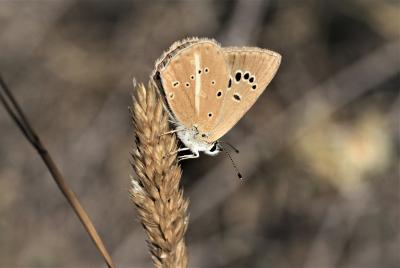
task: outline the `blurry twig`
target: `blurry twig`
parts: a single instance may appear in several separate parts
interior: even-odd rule
[[[67,184],[65,179],[42,142],[31,126],[19,105],[0,74],[0,100],[8,113],[27,139],[36,150],[41,157],[52,176],[57,185],[67,200],[70,204],[93,241],[103,257],[109,268],[114,268],[115,266],[110,255],[109,254],[96,230],[89,217],[81,205],[75,194]]]
[[[240,0],[236,2],[235,6],[232,11],[229,22],[226,28],[219,38],[219,40],[225,45],[234,45],[236,46],[245,45],[249,43],[254,35],[254,31],[256,30],[259,23],[263,18],[263,15],[270,2],[269,0],[254,0],[250,1],[246,0]]]
[[[347,240],[355,230],[360,219],[368,210],[375,203],[370,186],[367,183],[363,182],[358,185],[357,189],[344,194],[344,199],[339,202],[329,206],[326,215],[323,220],[319,230],[308,252],[303,268],[323,267],[330,268],[337,267],[339,261],[345,249],[345,245]]]
[[[1,29],[0,36],[1,41],[0,46],[3,55],[12,55],[17,54],[19,58],[29,57],[38,48],[44,48],[43,43],[48,33],[54,30],[60,17],[64,15],[74,3],[74,1],[54,1],[45,5],[39,5],[35,4],[31,5],[18,5],[13,7],[5,5],[4,10],[6,14],[9,12],[13,14],[13,19],[3,25],[7,26]],[[31,42],[14,42],[17,40],[28,37]],[[25,69],[24,65],[19,67],[22,68],[22,72],[25,72],[27,68],[27,64]],[[8,1],[1,1],[1,4],[5,4]],[[28,23],[31,27],[25,27]]]
[[[391,123],[393,124],[393,127],[398,139],[400,140],[400,125],[399,121],[400,111],[400,95],[399,95],[392,106],[391,110],[388,115]]]

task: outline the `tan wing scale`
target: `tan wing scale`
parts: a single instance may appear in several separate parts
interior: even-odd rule
[[[227,65],[231,75],[230,87],[226,91],[226,95],[222,107],[221,116],[215,129],[212,136],[210,137],[210,141],[214,141],[220,138],[235,125],[252,106],[268,85],[276,73],[281,61],[281,57],[278,53],[264,49],[254,48],[245,48],[223,48]]]
[[[222,50],[218,44],[211,40],[201,40],[201,41],[191,44],[177,52],[164,67],[159,70],[162,85],[169,107],[178,121],[186,127],[190,129],[196,126],[200,133],[211,133],[215,128],[220,116],[221,106],[225,97],[225,89],[227,85],[228,70],[225,61],[225,56]]]

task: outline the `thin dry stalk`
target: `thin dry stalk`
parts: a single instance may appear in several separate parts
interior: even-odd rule
[[[115,266],[110,255],[101,239],[88,215],[81,205],[77,197],[68,184],[66,180],[51,156],[46,147],[34,130],[12,93],[5,82],[0,75],[0,101],[3,105],[10,116],[22,132],[26,138],[36,150],[42,159],[60,190],[77,215],[84,227],[100,253],[103,257],[106,263],[109,268],[114,268]]]
[[[176,159],[176,154],[169,154],[177,149],[177,142],[175,136],[170,134],[162,135],[169,131],[168,117],[154,86],[150,84],[147,88],[141,83],[136,89],[131,112],[135,130],[136,143],[137,147],[132,154],[133,160],[133,166],[138,178],[132,178],[130,192],[131,198],[137,207],[138,215],[147,234],[147,239],[150,251],[155,267],[172,268],[187,267],[187,255],[184,238],[188,222],[187,212],[188,202],[183,196],[183,191],[179,186],[181,171]]]

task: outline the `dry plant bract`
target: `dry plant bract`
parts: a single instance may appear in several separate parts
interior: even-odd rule
[[[130,191],[131,197],[137,208],[139,218],[147,234],[147,240],[155,267],[187,267],[187,256],[184,238],[188,222],[187,213],[188,202],[183,196],[183,191],[180,187],[181,170],[176,159],[176,154],[170,154],[177,149],[177,142],[175,136],[170,134],[164,135],[169,129],[168,116],[164,110],[162,102],[154,87],[150,84],[146,87],[141,83],[135,90],[131,112],[134,127],[136,142],[136,147],[132,153],[133,161],[132,165],[138,177],[132,178]]]

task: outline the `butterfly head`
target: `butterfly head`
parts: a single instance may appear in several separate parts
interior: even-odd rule
[[[184,145],[188,148],[193,152],[203,152],[209,155],[214,155],[218,154],[221,150],[221,146],[219,145],[218,141],[209,141],[210,136],[206,133],[200,131],[195,127],[191,128],[187,128],[183,126],[178,126],[177,128],[178,130],[177,135]]]
[[[205,147],[204,153],[205,153],[209,155],[216,155],[221,151],[221,147],[218,142],[219,141],[210,141],[210,134],[199,132],[195,135],[195,139],[202,142],[202,143],[206,144],[206,149]]]
[[[217,155],[221,150],[222,152],[222,148],[218,142],[217,140],[216,142],[212,143],[210,147],[205,151],[204,152],[209,155],[213,155],[211,156]]]

